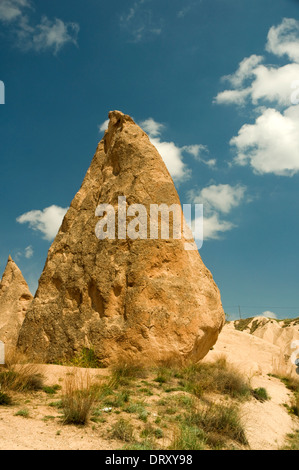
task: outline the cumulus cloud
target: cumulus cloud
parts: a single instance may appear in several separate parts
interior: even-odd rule
[[[204,240],[214,239],[218,239],[222,233],[232,230],[235,226],[232,222],[222,219],[222,214],[228,215],[232,210],[240,205],[245,200],[246,187],[241,185],[232,186],[227,184],[220,184],[218,185],[211,185],[199,191],[191,190],[189,193],[189,199],[194,204],[203,204],[204,212],[203,228]]]
[[[63,46],[69,43],[73,44],[77,44],[77,38],[79,30],[79,26],[77,23],[65,22],[57,18],[51,20],[44,16],[41,19],[40,23],[33,23],[28,15],[28,9],[32,4],[27,0],[1,0],[0,7],[0,20],[8,26],[12,25],[14,35],[17,39],[17,45],[24,50],[34,50],[38,52],[50,50],[57,54]]]
[[[292,84],[298,80],[299,74],[299,64],[293,63],[277,68],[268,66],[258,65],[255,69],[251,70],[247,78],[253,77],[251,85],[245,88],[239,88],[231,90],[225,90],[217,95],[214,101],[219,104],[231,104],[244,105],[248,98],[249,98],[253,104],[268,102],[283,106],[291,104],[291,94]],[[237,78],[236,83],[243,84],[243,82],[239,82],[238,70],[235,75]],[[234,75],[230,75],[232,83],[234,83]]]
[[[264,57],[253,55],[242,60],[236,72],[223,78],[231,84],[233,88],[219,93],[214,100],[219,104],[228,104],[245,105],[246,102],[250,102],[258,116],[252,124],[245,123],[229,143],[236,152],[234,163],[241,165],[251,165],[255,173],[261,174],[268,173],[285,176],[292,176],[299,171],[299,48],[299,21],[285,18],[280,25],[270,28],[266,47],[267,51],[279,56],[287,56],[293,62],[280,66],[266,65],[262,64]]]
[[[151,142],[156,148],[163,159],[166,166],[174,181],[178,183],[188,180],[191,176],[191,169],[184,163],[182,149],[173,142],[163,142],[160,138],[150,137]]]
[[[244,197],[246,189],[244,186],[240,185],[232,186],[228,184],[220,184],[218,185],[211,185],[203,189],[200,193],[195,199],[195,201],[199,201],[199,200],[211,210],[211,209],[227,214],[234,208],[239,206]]]
[[[157,122],[152,118],[148,118],[140,123],[140,125],[144,130],[146,132],[152,137],[156,137],[160,135],[165,126],[162,124]]]
[[[69,208],[63,208],[53,205],[43,210],[33,210],[26,213],[20,216],[16,219],[18,223],[23,224],[28,223],[30,228],[36,231],[40,232],[45,240],[52,241],[55,237],[61,225],[63,218]]]
[[[235,87],[239,87],[243,85],[244,81],[253,75],[256,68],[263,60],[263,57],[254,54],[249,57],[245,58],[241,61],[237,70],[234,74],[228,75],[223,77],[222,81],[228,81]]]
[[[268,34],[268,39],[266,47],[267,51],[272,53],[278,56],[288,56],[290,60],[299,63],[299,21],[292,18],[284,18],[280,25],[271,27]]]
[[[174,181],[178,183],[188,180],[191,176],[191,170],[184,161],[185,155],[187,154],[191,155],[194,159],[211,167],[216,166],[216,160],[207,158],[209,151],[206,145],[196,144],[186,145],[181,147],[173,142],[169,142],[162,140],[161,134],[165,128],[165,125],[156,121],[152,118],[150,118],[141,122],[140,126],[147,132],[152,143],[157,149],[164,161]]]
[[[246,124],[242,126],[237,135],[231,139],[230,144],[236,148],[237,154],[235,158],[235,162],[241,165],[250,164],[256,173],[262,174],[267,173],[273,173],[277,175],[287,176],[291,176],[299,171],[299,106],[293,106],[281,113],[273,108],[265,109],[261,116],[257,118],[254,124]]]

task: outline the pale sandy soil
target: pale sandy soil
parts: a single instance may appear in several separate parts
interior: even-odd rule
[[[280,351],[279,347],[250,334],[237,331],[228,324],[224,329],[217,343],[205,360],[212,361],[221,356],[225,356],[229,362],[250,378],[252,388],[264,387],[272,399],[261,403],[253,398],[241,404],[241,414],[250,448],[256,450],[276,450],[282,447],[285,441],[286,435],[299,428],[299,419],[291,416],[284,405],[291,402],[292,394],[279,379],[267,375],[273,373],[274,362],[280,358]],[[57,408],[50,406],[51,402],[59,400],[60,394],[52,396],[42,392],[27,395],[21,394],[14,397],[16,403],[11,407],[0,407],[0,450],[115,450],[123,448],[124,442],[112,440],[108,430],[118,417],[116,413],[108,413],[105,417],[105,425],[91,422],[85,427],[69,426],[62,423],[61,416]],[[40,371],[44,376],[48,385],[63,384],[68,376],[74,372],[74,368],[54,365],[39,365]],[[109,369],[89,369],[89,373],[94,381],[102,381],[109,376]],[[154,395],[143,398],[151,405],[162,397],[158,389]],[[30,417],[14,416],[18,411],[27,408]],[[160,441],[162,448],[170,444],[171,435]],[[130,415],[133,425],[137,429],[141,424]],[[86,374],[86,369],[81,371]]]
[[[252,400],[242,405],[242,414],[243,420],[246,430],[246,435],[251,449],[256,450],[275,450],[281,448],[284,444],[286,435],[291,433],[299,428],[298,419],[294,419],[287,412],[283,404],[290,404],[290,400],[291,394],[280,380],[272,377],[258,376],[252,379],[252,384],[253,388],[264,387],[272,399],[263,403],[256,400]]]
[[[123,446],[123,442],[118,442],[104,437],[100,427],[96,426],[91,423],[84,427],[70,426],[62,424],[60,416],[56,408],[49,406],[50,403],[59,399],[55,396],[51,396],[47,395],[42,392],[38,392],[27,396],[19,393],[15,398],[16,402],[13,407],[0,408],[0,450],[110,450],[119,449]],[[52,365],[39,365],[39,369],[44,376],[46,385],[62,384],[66,376],[73,373],[74,368]],[[89,369],[90,375],[95,378],[98,376],[103,377],[108,374],[105,370],[97,369]],[[25,418],[20,416],[14,416],[18,411],[26,408],[29,412],[29,418]],[[82,373],[86,373],[86,369],[81,369]]]
[[[242,414],[247,436],[251,449],[260,450],[272,450],[279,449],[284,444],[286,435],[292,433],[299,428],[299,420],[295,417],[291,417],[284,405],[290,405],[292,394],[279,379],[267,375],[277,372],[277,364],[281,365],[283,352],[280,347],[268,341],[269,337],[265,340],[244,331],[240,332],[235,329],[232,323],[228,323],[224,328],[216,344],[206,357],[204,361],[212,361],[220,357],[225,357],[230,363],[249,377],[253,388],[265,388],[272,399],[263,403],[256,400],[251,400],[242,405]],[[292,364],[288,362],[283,366],[289,371]]]

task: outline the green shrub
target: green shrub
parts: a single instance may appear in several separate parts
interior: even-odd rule
[[[0,391],[0,406],[8,406],[12,405],[12,400],[10,396],[5,393]]]
[[[245,445],[248,444],[243,426],[242,426],[239,414],[238,408],[234,405],[225,406],[216,404],[212,404],[204,409],[203,411],[199,411],[189,416],[189,422],[201,429],[207,434],[218,435],[226,439],[231,439]]]
[[[131,442],[133,439],[133,425],[129,422],[122,418],[120,418],[117,422],[113,424],[111,431],[111,436],[112,438],[127,442]]]
[[[264,388],[257,388],[252,391],[252,393],[253,397],[262,402],[269,400],[270,400],[270,398],[268,394],[266,389]]]

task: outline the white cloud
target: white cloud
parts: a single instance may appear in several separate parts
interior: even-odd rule
[[[196,161],[203,161],[202,154],[208,153],[209,152],[207,146],[201,144],[197,144],[195,145],[190,145],[182,147],[182,150],[188,153],[194,157]]]
[[[65,22],[57,18],[51,20],[43,16],[40,23],[35,24],[31,22],[29,17],[24,10],[32,5],[28,0],[1,0],[0,7],[0,21],[4,22],[7,24],[13,24],[13,31],[14,35],[17,39],[17,45],[22,49],[27,51],[32,49],[38,52],[43,51],[52,50],[56,55],[62,47],[69,43],[77,45],[77,38],[79,30],[79,26],[77,23]]]
[[[229,231],[236,227],[234,224],[228,221],[221,219],[221,213],[228,215],[233,209],[237,207],[243,202],[245,197],[246,187],[239,185],[233,186],[220,184],[218,185],[211,185],[198,192],[193,190],[189,192],[189,197],[193,204],[203,204],[204,210],[203,232],[204,236],[204,240],[214,239],[218,239],[221,233]]]
[[[188,180],[191,176],[191,171],[188,167],[183,160],[183,148],[178,147],[174,142],[170,142],[162,141],[160,135],[162,131],[165,127],[163,124],[157,122],[152,118],[148,118],[140,123],[141,127],[148,133],[151,143],[155,146],[162,158],[166,166],[174,181],[174,182],[179,183]]]
[[[278,56],[282,56],[286,55],[293,61],[299,63],[299,21],[292,18],[284,18],[280,25],[271,27],[268,34],[268,39],[266,47],[267,51],[272,53]]]
[[[17,222],[21,224],[28,223],[30,228],[43,234],[43,238],[51,242],[55,237],[61,225],[63,218],[66,213],[68,209],[59,207],[55,205],[53,205],[43,210],[33,210],[26,213],[22,215],[17,218]]]
[[[253,55],[243,60],[235,73],[223,78],[232,84],[234,88],[230,90],[225,90],[216,96],[215,101],[219,104],[231,104],[244,105],[248,99],[254,106],[254,111],[259,114],[253,124],[244,124],[240,129],[237,135],[231,139],[230,144],[236,151],[235,163],[242,165],[250,164],[255,173],[261,174],[270,173],[286,176],[292,176],[299,171],[299,103],[298,97],[299,91],[299,20],[284,18],[281,24],[270,28],[266,47],[267,51],[279,56],[287,55],[294,62],[281,66],[263,65],[261,56]]]
[[[281,106],[291,105],[292,84],[299,78],[299,64],[293,63],[277,68],[268,66],[260,65],[250,71],[248,76],[242,75],[242,81],[239,77],[239,70],[234,74],[230,76],[230,81],[234,84],[242,85],[246,78],[252,78],[252,84],[244,88],[238,88],[230,90],[224,90],[217,95],[214,101],[219,104],[230,104],[243,105],[249,97],[254,105],[260,102],[268,102],[275,103]]]
[[[273,108],[265,109],[261,116],[257,118],[254,124],[245,124],[239,131],[238,135],[232,138],[230,144],[236,148],[237,152],[235,162],[241,165],[250,164],[256,173],[273,173],[277,175],[291,176],[299,171],[299,105],[288,108],[283,114]]]
[[[29,259],[33,256],[34,252],[34,251],[31,245],[27,247],[26,246],[25,253],[25,258]]]
[[[151,117],[140,122],[139,125],[148,135],[152,144],[155,146],[167,167],[175,183],[179,184],[180,183],[188,180],[191,176],[191,170],[184,161],[185,154],[189,154],[196,160],[203,163],[212,168],[216,165],[216,159],[211,159],[205,160],[202,155],[210,153],[205,145],[197,144],[180,147],[173,142],[164,141],[161,136],[162,133],[165,128],[165,125],[156,121]],[[108,128],[109,120],[107,120],[98,126],[99,132],[103,132]]]
[[[102,124],[98,126],[99,130],[100,133],[101,131],[101,133],[106,131],[108,128],[109,123],[109,119],[107,119],[107,120],[102,123]]]
[[[1,0],[0,3],[0,21],[9,22],[13,21],[21,16],[23,12],[23,9],[30,7],[30,4],[28,0]]]
[[[274,313],[270,311],[266,311],[264,312],[259,316],[262,316],[266,318],[275,319],[277,319],[277,315]]]
[[[263,57],[254,54],[249,57],[245,58],[240,62],[239,67],[235,73],[230,75],[224,76],[223,79],[229,81],[234,87],[238,87],[242,86],[245,80],[254,75],[254,71],[259,64],[263,61]]]
[[[225,90],[221,92],[215,97],[214,101],[218,104],[233,104],[242,105],[246,102],[246,98],[250,95],[251,90],[252,89],[248,88],[247,89],[239,90]]]
[[[235,207],[239,206],[244,197],[246,189],[244,186],[238,185],[234,187],[228,184],[220,184],[218,185],[211,185],[201,190],[200,194],[195,197],[195,202],[204,204],[210,209],[216,210],[223,213],[227,214]]]
[[[165,126],[162,124],[157,122],[152,118],[148,118],[140,123],[140,125],[144,130],[146,132],[152,137],[156,137],[160,135]]]
[[[194,159],[211,167],[216,165],[216,159],[204,159],[202,155],[210,153],[206,145],[199,144],[187,145],[180,147],[173,142],[162,141],[161,134],[165,128],[164,124],[157,122],[152,118],[148,118],[140,123],[140,125],[148,134],[152,144],[156,147],[163,159],[174,181],[178,183],[188,180],[191,176],[191,170],[184,161],[185,154],[191,155]]]
[[[179,183],[185,181],[189,179],[191,175],[191,171],[185,163],[184,164],[183,158],[182,149],[178,147],[175,143],[171,142],[164,142],[157,138],[150,138],[151,142],[157,149],[167,167],[170,174],[175,182]]]
[[[215,213],[215,214],[208,216],[204,215],[203,226],[203,236],[205,241],[213,239],[218,239],[220,238],[220,234],[231,230],[236,226],[228,221],[224,221],[220,219],[219,214]]]
[[[38,52],[49,50],[53,50],[56,55],[60,49],[68,43],[77,44],[77,38],[79,30],[79,25],[75,23],[64,23],[61,19],[49,20],[46,16],[42,17],[41,23],[33,26],[30,25],[27,17],[23,17],[19,24],[19,27],[17,31],[20,46],[25,50],[33,49]]]

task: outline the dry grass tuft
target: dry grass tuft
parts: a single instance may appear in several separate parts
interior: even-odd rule
[[[6,362],[5,367],[0,370],[0,384],[1,390],[19,392],[36,391],[42,389],[44,385],[43,378],[38,365],[33,363],[28,363],[28,358],[22,353],[17,350],[8,350],[6,357]]]
[[[90,377],[87,371],[85,373],[74,370],[73,374],[68,375],[65,380],[64,384],[62,400],[63,421],[64,424],[87,425],[92,407],[97,397],[95,390],[92,386]]]

